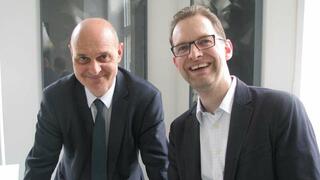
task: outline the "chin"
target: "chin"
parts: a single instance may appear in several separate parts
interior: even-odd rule
[[[209,88],[210,86],[211,88],[211,84],[209,82],[205,81],[195,81],[197,82],[190,83],[190,86],[197,90],[205,90]]]
[[[97,97],[100,97],[104,95],[104,92],[101,90],[96,90],[94,91],[91,92]]]

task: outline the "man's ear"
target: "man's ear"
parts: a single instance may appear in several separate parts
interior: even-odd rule
[[[174,58],[172,59],[174,64],[175,64],[176,68],[178,68],[177,60],[176,57],[172,57]]]
[[[72,48],[70,43],[68,43],[68,47],[70,52],[71,57],[73,57],[73,55]]]
[[[119,44],[117,54],[118,52],[118,62],[119,64],[122,58],[123,54],[123,52],[124,44],[121,42]]]
[[[225,42],[225,55],[226,61],[230,60],[232,58],[233,54],[233,47],[232,43],[228,38]]]

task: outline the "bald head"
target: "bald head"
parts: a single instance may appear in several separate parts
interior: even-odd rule
[[[100,97],[106,93],[113,83],[115,78],[118,71],[118,65],[121,60],[123,52],[123,43],[119,42],[116,31],[111,24],[107,21],[103,19],[99,18],[90,18],[83,21],[76,26],[72,33],[72,34],[69,46],[72,58],[74,74],[81,84],[88,88],[90,92],[94,94],[96,97]]]
[[[89,18],[80,22],[74,29],[71,36],[70,45],[73,46],[80,41],[89,42],[93,41],[94,42],[100,41],[98,40],[102,38],[106,38],[111,39],[116,46],[119,42],[117,34],[114,28],[111,23],[104,19],[100,18]]]

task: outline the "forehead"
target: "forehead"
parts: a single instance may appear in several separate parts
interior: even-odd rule
[[[210,20],[207,18],[201,15],[195,15],[182,20],[177,23],[173,31],[172,36],[172,41],[174,45],[181,43],[188,42],[192,41],[204,36],[216,34],[216,31],[213,26]]]
[[[118,43],[114,35],[111,31],[101,31],[99,32],[81,33],[76,37],[73,39],[72,43],[72,47],[76,50],[84,53],[97,52],[102,51],[106,51],[111,48],[116,47]]]

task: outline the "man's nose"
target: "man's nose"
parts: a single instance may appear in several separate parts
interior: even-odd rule
[[[202,55],[202,51],[200,50],[199,49],[195,44],[196,43],[192,43],[190,46],[190,50],[189,57],[190,59],[197,60],[199,56],[200,58]]]
[[[90,66],[89,69],[90,73],[95,74],[93,75],[99,74],[100,70],[101,72],[101,67],[100,63],[96,60],[92,60],[89,65]]]

